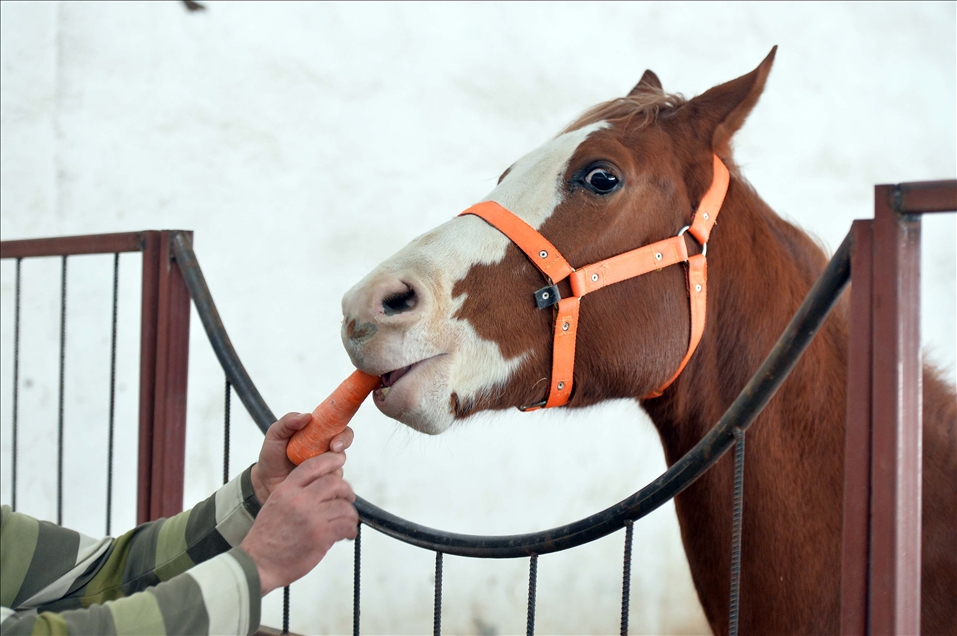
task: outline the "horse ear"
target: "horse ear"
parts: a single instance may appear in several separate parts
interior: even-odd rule
[[[649,92],[663,92],[662,84],[656,74],[650,70],[646,70],[639,81],[627,96],[630,97],[634,97],[640,93]]]
[[[690,111],[695,118],[699,129],[705,136],[710,136],[712,152],[724,157],[729,157],[731,138],[741,127],[762,93],[778,47],[774,46],[768,55],[755,70],[743,76],[712,88],[689,102],[693,107]]]

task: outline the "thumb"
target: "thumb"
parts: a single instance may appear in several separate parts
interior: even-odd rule
[[[295,433],[303,428],[311,421],[312,415],[309,413],[288,413],[279,420],[268,429],[267,436],[277,440],[286,440],[291,437]]]

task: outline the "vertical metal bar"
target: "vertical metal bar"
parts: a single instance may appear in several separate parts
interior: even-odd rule
[[[873,306],[872,467],[869,626],[871,634],[917,634],[920,629],[921,448],[922,440],[921,404],[920,297],[920,217],[897,214],[901,190],[896,186],[876,186],[875,191]]]
[[[289,633],[290,603],[290,587],[286,585],[283,589],[283,607],[282,630],[283,635]]]
[[[535,613],[536,609],[538,556],[537,554],[532,554],[530,559],[529,572],[528,597],[527,613],[526,636],[534,636]]]
[[[185,466],[185,429],[187,388],[190,300],[187,287],[170,249],[170,232],[162,231],[159,237],[156,338],[156,363],[150,496],[150,518],[170,517],[182,510]]]
[[[626,520],[625,525],[626,529],[624,549],[623,579],[622,584],[621,618],[620,631],[621,636],[627,636],[628,632],[629,617],[630,595],[631,564],[632,558],[633,530],[634,521],[630,520]]]
[[[13,511],[17,511],[18,437],[18,397],[19,375],[20,311],[21,287],[21,264],[22,258],[17,258],[16,263],[15,290],[14,344],[13,388],[12,407],[12,455],[11,468],[12,472],[11,485],[11,507]]]
[[[435,571],[434,613],[433,632],[433,636],[440,636],[441,632],[442,585],[443,571],[443,554],[440,552],[436,552]]]
[[[114,443],[115,413],[116,363],[117,337],[118,291],[119,253],[114,253],[113,287],[112,308],[111,337],[110,380],[108,435],[107,482],[106,513],[106,536],[111,535],[111,523],[112,501]]]
[[[869,564],[869,534],[871,459],[872,347],[873,220],[857,220],[852,225],[854,247],[851,266],[851,290],[849,326],[846,435],[844,455],[844,516],[843,529],[841,634],[851,636],[867,633],[868,572]]]
[[[745,433],[742,429],[734,428],[734,436],[736,440],[734,462],[733,501],[730,595],[729,606],[729,636],[737,636],[739,629],[740,576],[743,506],[744,465],[745,459]]]
[[[230,442],[230,428],[231,408],[230,404],[231,396],[231,385],[227,377],[225,383],[224,416],[224,449],[223,472],[223,485],[229,482],[229,464]]]
[[[142,279],[141,290],[140,369],[139,404],[139,422],[137,496],[137,524],[142,524],[151,519],[151,510],[153,446],[153,436],[155,409],[156,371],[156,343],[159,276],[160,271],[159,262],[160,247],[159,232],[149,231],[143,233]]]
[[[57,473],[57,525],[63,525],[63,474],[64,430],[64,403],[65,369],[66,316],[67,256],[63,256],[61,270],[61,307],[59,376],[58,409]]]
[[[361,556],[361,534],[362,524],[358,523],[357,534],[354,540],[354,563],[353,586],[353,636],[359,636],[360,632],[360,588]]]

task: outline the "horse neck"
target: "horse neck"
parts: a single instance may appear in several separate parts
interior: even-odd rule
[[[749,186],[737,177],[733,177],[719,220],[709,242],[708,263],[708,302],[705,331],[698,348],[670,392],[644,405],[662,436],[669,464],[682,456],[716,423],[758,369],[795,313],[827,262],[824,252],[806,233],[780,218]],[[799,385],[816,384],[815,371],[825,367],[843,374],[846,355],[846,318],[843,302],[838,304],[817,340],[829,342],[827,347],[816,341],[804,355],[804,359],[781,391],[785,398]]]
[[[749,429],[745,467],[744,534],[742,594],[754,607],[765,608],[788,595],[821,599],[818,614],[805,616],[804,625],[817,625],[823,632],[836,631],[837,610],[828,601],[839,596],[843,429],[846,373],[846,316],[840,303],[780,390]],[[778,217],[747,185],[734,178],[708,251],[708,311],[704,337],[686,369],[662,397],[643,404],[659,432],[669,466],[686,453],[717,422],[766,357],[825,265],[825,255],[807,235]],[[707,473],[674,500],[692,575],[705,611],[716,634],[727,630],[733,461],[729,452]],[[783,633],[795,626],[776,622],[784,617],[760,612],[742,614],[742,632]],[[786,532],[795,523],[801,524],[802,533]],[[787,595],[779,586],[790,585]]]

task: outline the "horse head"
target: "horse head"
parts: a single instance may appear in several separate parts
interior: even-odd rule
[[[571,275],[555,282],[501,230],[475,214],[462,214],[417,238],[370,273],[343,296],[342,340],[355,366],[384,380],[373,401],[383,413],[425,433],[438,434],[458,419],[484,410],[541,405],[554,393],[553,344],[562,334],[559,306],[541,302],[534,292],[549,288],[563,299],[580,296]],[[595,106],[557,136],[508,167],[486,199],[527,224],[575,270],[676,236],[690,257],[703,252],[702,241],[681,231],[690,224],[702,198],[715,182],[717,163],[731,164],[730,142],[761,94],[775,55],[774,49],[754,71],[688,100],[666,93],[654,73],[647,71],[628,96]],[[689,350],[692,329],[691,288],[684,262],[610,284],[580,299],[573,377],[562,403],[574,408],[613,398],[643,398],[661,388],[675,374]]]

